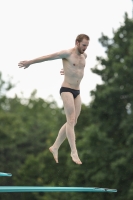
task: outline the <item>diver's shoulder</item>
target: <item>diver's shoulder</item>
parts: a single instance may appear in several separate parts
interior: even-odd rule
[[[83,54],[86,60],[87,57],[87,54],[84,52]]]

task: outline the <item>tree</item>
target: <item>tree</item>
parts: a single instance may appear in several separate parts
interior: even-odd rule
[[[47,102],[40,98],[36,98],[36,91],[33,91],[29,99],[19,98],[16,95],[13,99],[6,96],[7,90],[13,88],[11,87],[12,83],[10,82],[5,82],[2,78],[1,74],[0,81],[0,92],[1,90],[0,97],[0,158],[1,162],[0,163],[0,167],[1,171],[13,173],[13,177],[9,178],[1,177],[1,185],[8,186],[17,185],[18,182],[17,177],[19,177],[23,185],[23,178],[25,181],[25,175],[21,178],[19,176],[19,171],[24,168],[25,163],[29,165],[32,161],[34,157],[39,161],[38,165],[34,166],[29,169],[28,175],[26,171],[23,175],[27,174],[27,178],[31,173],[34,178],[34,171],[38,171],[39,166],[43,166],[44,162],[43,162],[38,159],[40,153],[42,153],[52,144],[52,140],[48,139],[56,136],[58,132],[58,125],[63,122],[65,116],[62,113],[62,109],[58,108],[56,102]],[[0,199],[8,200],[9,199],[17,199],[19,195],[12,193],[14,194],[0,194]],[[32,184],[30,185],[35,185],[36,180],[32,180],[28,182]],[[28,185],[27,181],[24,185]],[[21,193],[21,197],[23,200],[23,196]],[[31,197],[28,193],[27,197]]]
[[[110,158],[106,163],[108,167],[108,172],[105,176],[104,182],[106,179],[107,181],[111,180],[110,185],[118,188],[119,194],[115,199],[121,200],[125,199],[129,200],[133,198],[133,188],[132,190],[133,183],[132,178],[133,174],[132,169],[132,160],[133,150],[132,146],[133,142],[133,125],[132,121],[133,117],[133,107],[132,109],[133,101],[133,37],[133,23],[132,19],[129,19],[127,14],[125,14],[124,22],[117,30],[113,32],[114,35],[112,39],[109,38],[103,34],[99,40],[102,45],[106,50],[106,57],[97,57],[98,63],[92,71],[98,75],[100,75],[103,82],[101,85],[97,85],[96,90],[91,92],[94,99],[90,105],[91,118],[91,122],[95,124],[99,129],[100,134],[106,133],[105,137],[111,145],[108,155]],[[101,150],[105,148],[106,144],[105,145],[101,143]],[[106,164],[102,167],[105,168]],[[112,177],[110,177],[110,172]],[[105,151],[106,154],[106,148]]]

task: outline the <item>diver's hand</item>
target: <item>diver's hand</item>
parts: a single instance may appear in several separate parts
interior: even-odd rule
[[[63,75],[64,75],[64,69],[61,69],[60,74]]]
[[[28,61],[20,61],[18,64],[19,68],[24,68],[25,69],[29,67],[30,66],[30,62]]]

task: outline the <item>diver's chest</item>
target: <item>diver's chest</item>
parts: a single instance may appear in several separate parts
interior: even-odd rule
[[[85,59],[83,58],[72,58],[71,60],[70,58],[70,63],[73,68],[81,69],[85,67]]]

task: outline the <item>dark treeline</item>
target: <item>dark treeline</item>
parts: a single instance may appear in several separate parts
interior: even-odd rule
[[[97,65],[91,70],[96,74],[100,76],[103,82],[101,85],[97,85],[94,91],[90,91],[93,99],[89,105],[82,104],[82,111],[75,129],[78,152],[83,164],[80,166],[72,162],[70,155],[70,148],[66,140],[59,150],[59,164],[56,164],[48,149],[55,139],[61,126],[65,123],[65,117],[63,109],[58,107],[55,101],[51,102],[47,102],[41,98],[36,98],[36,90],[32,93],[29,99],[21,98],[17,96],[13,98],[9,98],[6,94],[13,86],[10,80],[6,83],[0,74],[0,172],[11,172],[13,177],[0,177],[0,182],[1,186],[64,186],[69,187],[73,186],[86,187],[97,187],[114,188],[118,189],[118,193],[25,193],[0,193],[0,200],[67,200],[85,200],[89,199],[94,200],[133,200],[133,21],[125,14],[123,23],[117,30],[113,32],[113,37],[109,38],[103,34],[99,40],[105,51],[106,57],[97,57]]]

